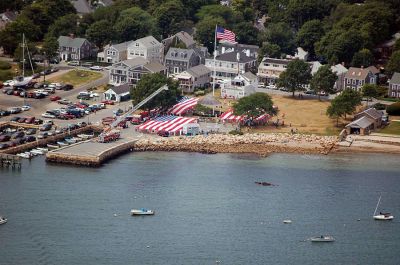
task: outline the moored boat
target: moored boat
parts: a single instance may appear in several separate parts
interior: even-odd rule
[[[378,200],[378,202],[373,215],[374,220],[378,220],[382,221],[389,220],[393,220],[394,218],[394,216],[387,212],[385,213],[381,212],[378,214],[376,214],[376,212],[379,206],[381,198],[381,195]]]
[[[43,152],[46,153],[48,152],[48,148],[41,148],[39,147],[35,149],[39,150]]]
[[[50,149],[57,149],[61,146],[54,144],[47,144],[47,147]]]
[[[30,151],[30,153],[39,155],[43,155],[44,153],[44,151],[38,149],[34,149]]]
[[[131,215],[154,215],[155,212],[151,210],[143,208],[139,209],[132,209],[131,211]]]
[[[29,152],[24,152],[26,153],[21,153],[17,154],[17,156],[28,159],[32,158],[34,156]]]
[[[58,141],[57,144],[62,147],[62,146],[66,146],[70,145],[66,142]]]
[[[7,219],[1,216],[0,217],[0,225],[3,224],[7,223]]]
[[[336,240],[331,236],[326,236],[322,235],[318,237],[314,237],[310,238],[311,242],[333,242]]]
[[[66,142],[69,144],[72,144],[77,143],[75,142],[77,141],[72,138],[66,138],[64,139],[65,141]]]

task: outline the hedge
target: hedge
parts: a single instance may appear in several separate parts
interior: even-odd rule
[[[387,105],[386,112],[390,115],[396,115],[396,116],[400,115],[400,102],[397,102],[392,104],[388,106]]]
[[[11,69],[11,64],[8,62],[4,61],[0,61],[0,70],[6,70]]]

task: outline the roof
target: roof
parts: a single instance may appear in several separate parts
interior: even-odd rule
[[[140,43],[146,47],[151,47],[160,45],[161,43],[152,36],[146,36],[148,37],[141,38],[136,40],[135,42],[139,42]]]
[[[393,84],[400,84],[400,73],[396,72],[395,72],[390,80],[390,83]]]
[[[188,69],[186,72],[187,72],[191,75],[195,77],[199,77],[206,74],[210,73],[212,71],[209,68],[204,65],[198,65]]]
[[[238,62],[237,57],[238,53],[240,55],[239,59],[239,63],[245,63],[250,62],[255,60],[255,58],[253,58],[246,56],[246,54],[242,52],[235,52],[235,51],[233,52],[225,53],[217,56],[216,59],[217,60],[233,62]]]
[[[257,79],[257,76],[250,72],[246,72],[243,74],[241,74],[242,76],[249,80],[252,80]]]
[[[367,128],[373,124],[373,120],[370,119],[364,116],[356,120],[345,126],[345,127],[358,128],[363,128],[363,129]]]
[[[184,31],[181,31],[175,34],[175,36],[187,46],[185,47],[190,47],[196,44],[196,43],[193,38],[190,34]]]
[[[115,86],[110,89],[112,90],[117,94],[123,94],[129,92],[130,92],[130,88],[131,88],[129,83],[125,84],[123,84],[119,86]]]
[[[255,45],[245,44],[236,43],[232,43],[227,41],[220,41],[219,47],[231,47],[236,49],[234,50],[239,50],[248,49],[252,51],[258,51],[259,47],[260,46]]]
[[[145,65],[144,64],[144,68],[145,68],[151,72],[156,73],[161,72],[166,70],[166,68],[161,64],[157,62],[151,62],[149,63]]]
[[[348,78],[355,79],[365,80],[368,75],[371,71],[370,70],[366,68],[362,68],[350,67],[350,68],[346,74],[347,79]]]
[[[314,61],[310,62],[310,63],[312,67],[311,66],[311,71],[312,75],[314,75],[322,65],[319,61]]]
[[[337,74],[342,74],[347,72],[349,70],[341,64],[336,64],[338,65],[331,66],[331,71],[336,73]]]
[[[118,44],[114,44],[110,46],[116,49],[116,50],[121,51],[127,50],[128,46],[134,41],[128,41],[126,42],[120,43]]]
[[[264,63],[270,63],[281,64],[286,65],[291,61],[293,60],[284,59],[280,59],[267,57],[264,57],[262,61]]]
[[[363,111],[357,114],[357,116],[364,114],[369,116],[371,118],[375,120],[382,118],[383,114],[383,113],[379,111],[374,108],[370,108],[368,109]]]
[[[88,1],[84,0],[70,0],[71,4],[73,5],[77,12],[77,13],[86,14],[91,13],[92,10],[91,9],[88,3]]]
[[[122,61],[121,63],[122,63],[130,67],[134,67],[140,65],[144,65],[149,62],[148,61],[142,57],[135,57],[135,58]]]
[[[0,16],[4,16],[5,17],[9,20],[11,21],[15,21],[17,17],[16,13],[8,10],[9,11],[6,11],[0,14]]]
[[[171,47],[168,51],[165,57],[165,59],[175,60],[179,60],[188,61],[192,56],[194,52],[194,50],[192,49],[187,49],[175,48]]]
[[[367,69],[371,71],[371,73],[373,73],[375,75],[380,73],[380,71],[374,66],[370,66],[365,69]]]
[[[64,47],[71,47],[80,48],[86,40],[85,38],[72,38],[68,36],[60,36],[58,39],[59,46]]]
[[[200,100],[199,99],[199,104],[210,106],[219,106],[222,104],[211,95],[213,94],[207,94],[205,97]]]

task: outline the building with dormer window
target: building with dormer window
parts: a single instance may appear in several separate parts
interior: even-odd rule
[[[370,69],[366,68],[361,68],[351,67],[346,74],[344,80],[344,88],[348,89],[352,89],[357,91],[361,91],[362,86],[365,84],[376,84],[377,80],[376,76],[372,73]]]
[[[132,42],[128,47],[128,52],[127,59],[133,59],[139,57],[143,58],[151,62],[157,62],[162,64],[164,60],[164,48],[163,44],[158,41],[152,36],[148,36],[143,38],[142,38]]]
[[[164,64],[167,69],[169,75],[176,74],[180,73],[200,64],[200,58],[198,54],[192,49],[170,48],[168,52],[165,57],[165,62]]]

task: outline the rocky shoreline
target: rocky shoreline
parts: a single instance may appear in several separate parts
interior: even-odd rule
[[[335,149],[337,141],[337,137],[296,134],[277,133],[275,134],[256,134],[234,135],[223,135],[219,134],[206,136],[182,137],[156,138],[144,138],[136,142],[133,149],[136,151],[173,151],[196,152],[212,154],[219,153],[252,153],[262,156],[266,156],[271,153],[289,153],[312,154],[327,154]]]

